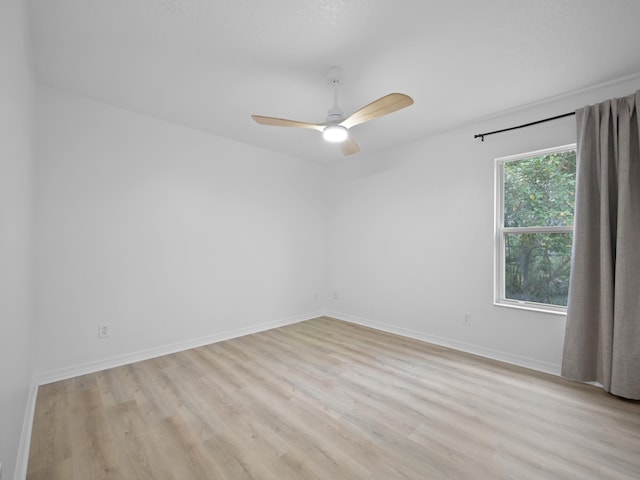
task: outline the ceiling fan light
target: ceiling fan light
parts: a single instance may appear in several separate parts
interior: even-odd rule
[[[341,142],[347,139],[348,135],[348,131],[344,126],[338,125],[328,125],[323,131],[323,137],[326,141],[331,142]]]

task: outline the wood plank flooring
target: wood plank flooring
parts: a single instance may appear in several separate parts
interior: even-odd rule
[[[617,399],[596,388],[328,318],[321,318],[47,385],[39,388],[28,469],[28,479],[98,480],[103,479],[255,479],[274,480],[303,479],[462,479],[477,480],[508,479],[635,479],[640,479],[640,404]]]

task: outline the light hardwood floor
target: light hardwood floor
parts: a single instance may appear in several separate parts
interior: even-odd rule
[[[537,479],[640,479],[640,404],[617,399],[596,388],[328,318],[318,319],[43,386],[38,393],[28,470],[28,479],[180,479],[280,479],[421,479]]]

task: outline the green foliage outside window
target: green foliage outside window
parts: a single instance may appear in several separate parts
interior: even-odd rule
[[[555,305],[566,306],[568,290],[572,240],[572,232],[553,232],[553,227],[571,227],[573,223],[575,196],[576,150],[569,150],[504,163],[504,227],[550,227],[547,232],[524,233],[505,233],[505,297],[510,299]]]

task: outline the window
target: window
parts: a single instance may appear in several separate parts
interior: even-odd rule
[[[575,195],[576,161],[576,144],[496,159],[496,243],[495,304],[560,313],[566,312],[572,244]]]

